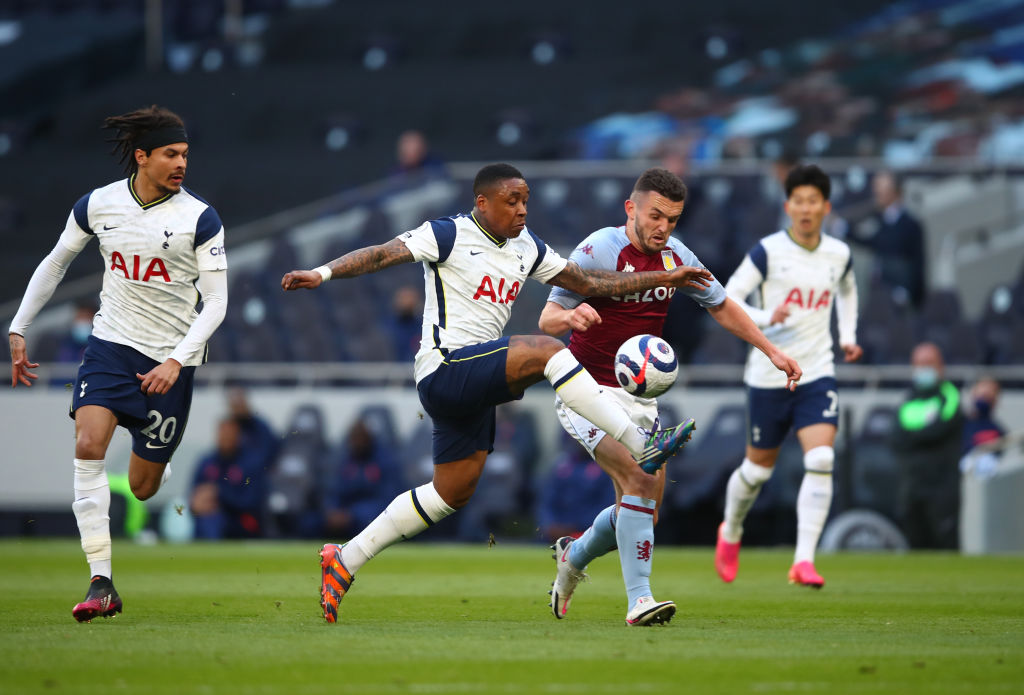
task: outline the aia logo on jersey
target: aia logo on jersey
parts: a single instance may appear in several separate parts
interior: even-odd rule
[[[637,559],[640,560],[649,562],[651,558],[652,548],[652,543],[648,540],[644,540],[644,541],[636,543],[637,555]]]
[[[494,281],[490,276],[484,275],[473,297],[474,301],[483,298],[488,298],[492,303],[503,304],[511,304],[515,301],[520,289],[519,281],[514,281],[506,290],[506,282],[505,278],[499,278],[496,289]]]
[[[826,289],[819,295],[815,298],[815,290],[812,288],[807,291],[806,300],[802,291],[798,288],[793,288],[789,292],[783,304],[786,305],[793,304],[801,308],[817,310],[823,308],[828,308],[831,296],[830,291]]]
[[[164,282],[171,283],[170,277],[163,260],[157,257],[148,261],[143,271],[142,268],[142,259],[137,254],[131,256],[131,270],[120,252],[114,251],[111,255],[111,263],[110,268],[112,272],[119,271],[124,274],[125,279],[147,282],[160,277]]]

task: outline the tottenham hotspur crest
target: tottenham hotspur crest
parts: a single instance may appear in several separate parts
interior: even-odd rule
[[[169,242],[170,238],[174,233],[164,230],[165,241],[163,242],[162,247],[164,249],[169,249]]]

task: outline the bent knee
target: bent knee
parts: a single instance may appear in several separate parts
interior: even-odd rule
[[[160,484],[160,479],[133,479],[130,477],[129,483],[131,491],[135,497],[141,501],[151,498],[159,490]]]
[[[90,432],[83,431],[76,434],[75,451],[76,458],[87,460],[103,460],[105,457],[106,441],[102,438]]]

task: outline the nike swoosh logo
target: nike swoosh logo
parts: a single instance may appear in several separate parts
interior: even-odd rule
[[[157,449],[166,448],[167,445],[164,445],[154,446],[151,441],[146,443],[146,448],[151,449]]]
[[[568,545],[563,553],[561,560],[563,562],[567,562],[568,560],[567,556],[569,551],[569,547]]]
[[[116,226],[108,226],[105,224],[104,223],[103,229],[106,230],[110,230],[115,229],[118,227]]]
[[[480,255],[478,254],[484,253],[481,251],[471,251],[469,252],[471,256]]]
[[[648,347],[645,352],[645,356],[643,364],[640,371],[639,375],[632,377],[633,383],[639,384],[643,383],[645,379],[645,374],[649,363],[650,351],[650,347]]]

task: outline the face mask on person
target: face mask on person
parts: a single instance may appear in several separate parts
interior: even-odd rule
[[[92,332],[92,322],[78,321],[72,324],[71,329],[71,337],[76,343],[85,344]]]
[[[974,403],[975,412],[982,417],[988,417],[992,410],[992,403],[986,400],[981,399],[977,399]]]
[[[912,380],[916,389],[925,390],[933,388],[939,382],[939,375],[937,370],[932,367],[915,367],[912,372]]]

